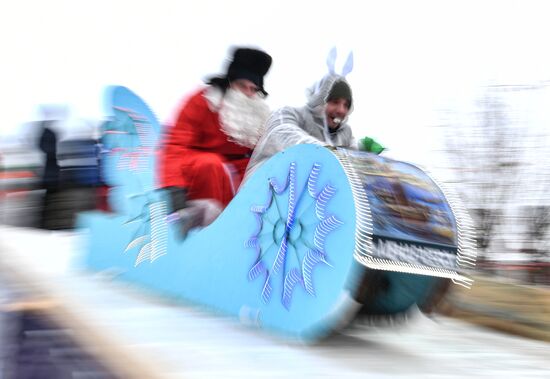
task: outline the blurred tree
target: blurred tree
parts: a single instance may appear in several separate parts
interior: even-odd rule
[[[491,251],[505,252],[507,228],[518,222],[511,210],[520,204],[532,181],[544,182],[545,189],[550,189],[547,178],[541,181],[540,174],[534,166],[538,162],[533,162],[533,147],[540,138],[530,128],[532,121],[523,116],[529,112],[519,100],[532,98],[524,96],[547,86],[543,84],[534,86],[516,85],[487,86],[472,111],[463,112],[457,109],[445,111],[447,116],[443,124],[444,136],[444,153],[450,164],[456,183],[456,187],[470,213],[476,228],[476,242],[481,261]],[[522,238],[541,240],[545,238],[548,227],[548,206],[542,206],[523,220],[528,231]]]
[[[458,115],[455,111],[449,112],[450,117],[445,124],[445,153],[450,162],[458,184],[457,189],[469,209],[477,230],[476,242],[481,258],[494,241],[499,225],[503,224],[503,206],[509,202],[515,191],[522,160],[521,156],[524,146],[523,129],[510,120],[507,107],[496,88],[488,87],[482,98],[477,101],[475,110],[469,114]]]
[[[524,218],[527,220],[526,225],[525,241],[523,241],[522,251],[531,255],[532,256],[531,261],[537,261],[544,260],[547,254],[547,249],[546,245],[550,224],[550,205],[524,206]]]
[[[548,255],[548,246],[547,237],[549,233],[550,221],[550,205],[535,205],[533,206],[525,206],[523,209],[523,217],[526,221],[525,238],[522,242],[521,252],[529,256],[529,260],[532,264],[529,271],[528,280],[530,283],[543,284],[550,284],[550,274],[549,267],[546,263]]]

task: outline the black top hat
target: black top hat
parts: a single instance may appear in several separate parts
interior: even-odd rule
[[[247,79],[257,85],[261,92],[265,95],[267,95],[267,93],[263,87],[263,78],[266,74],[271,66],[272,60],[271,56],[264,52],[256,49],[248,48],[238,48],[234,50],[232,59],[228,67],[226,76],[211,78],[207,83],[219,86],[224,89],[226,89],[231,81],[239,79]]]

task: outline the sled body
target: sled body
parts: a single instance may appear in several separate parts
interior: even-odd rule
[[[106,123],[103,140],[105,151],[103,168],[105,179],[112,188],[109,200],[114,213],[91,212],[80,215],[79,226],[87,230],[86,267],[98,271],[107,270],[117,272],[117,277],[171,298],[198,305],[237,318],[242,322],[277,334],[307,341],[317,340],[341,325],[339,316],[357,311],[350,302],[342,301],[345,296],[364,290],[367,272],[385,273],[395,283],[389,292],[371,291],[364,299],[380,312],[396,312],[429,298],[437,279],[468,281],[459,272],[458,225],[452,209],[439,187],[418,167],[370,154],[339,149],[330,150],[317,145],[298,145],[275,155],[256,171],[241,187],[235,197],[218,218],[208,227],[193,230],[182,241],[175,225],[168,222],[168,195],[155,186],[155,153],[160,137],[160,127],[153,114],[140,98],[124,87],[113,87],[107,95],[108,107],[113,110],[111,122]],[[416,294],[403,300],[400,286],[417,288]],[[367,285],[377,286],[381,283],[374,281]]]

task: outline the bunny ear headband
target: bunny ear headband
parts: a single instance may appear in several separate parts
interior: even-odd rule
[[[326,62],[330,74],[336,74],[335,67],[336,60],[337,56],[337,50],[334,46],[329,52]],[[353,52],[351,51],[348,56],[346,61],[342,69],[341,76],[345,77],[348,74],[352,71],[353,67]]]
[[[335,70],[335,66],[337,55],[337,50],[334,46],[328,53],[326,62],[328,67],[329,75],[338,75]],[[351,50],[348,55],[347,59],[342,69],[341,76],[345,78],[345,76],[351,72],[353,68],[353,53]],[[322,84],[323,80],[321,80],[312,87],[311,92],[318,92]]]

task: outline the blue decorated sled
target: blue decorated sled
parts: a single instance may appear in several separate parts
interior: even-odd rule
[[[392,314],[405,311],[415,303],[428,303],[440,278],[468,286],[470,280],[460,273],[461,269],[474,263],[473,251],[463,235],[463,225],[440,188],[425,172],[412,165],[361,152],[307,145],[295,146],[274,156],[250,177],[221,215],[208,227],[191,231],[185,240],[181,240],[175,226],[167,222],[168,195],[155,185],[155,150],[158,146],[161,131],[155,116],[141,99],[125,87],[111,87],[106,97],[111,116],[103,131],[103,171],[106,182],[112,187],[109,198],[113,213],[90,212],[80,215],[79,226],[88,230],[85,265],[92,270],[115,270],[120,278],[153,290],[162,295],[197,304],[238,318],[243,322],[275,333],[312,342],[342,326],[343,315],[358,311],[353,302],[342,300],[350,296],[363,301],[365,313]]]

